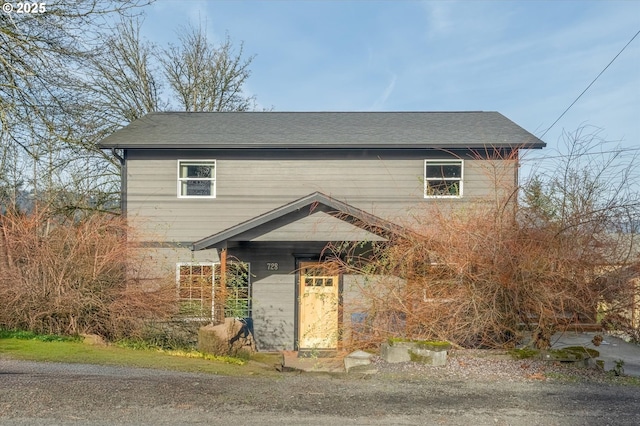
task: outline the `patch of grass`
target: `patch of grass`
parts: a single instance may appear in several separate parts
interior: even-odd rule
[[[221,356],[209,354],[191,350],[164,350],[160,349],[159,352],[169,354],[167,355],[189,358],[196,358],[205,359],[205,360],[222,362],[230,364],[239,365],[245,365],[249,358],[245,359],[227,356]]]
[[[578,361],[590,358],[597,358],[599,355],[599,351],[581,346],[573,346],[560,349],[551,349],[546,351],[542,351],[528,347],[512,349],[508,352],[513,358],[518,360],[535,358],[571,361]],[[546,354],[549,358],[544,358]]]
[[[78,342],[82,340],[82,337],[78,336],[45,335],[37,334],[33,332],[29,331],[17,330],[6,330],[0,329],[0,339],[12,338],[26,340],[35,340],[45,342],[69,342],[74,341]]]
[[[112,345],[108,346],[93,346],[84,344],[78,341],[44,341],[11,337],[0,339],[0,356],[16,359],[47,362],[83,363],[88,364],[135,367],[216,374],[234,376],[254,375],[273,376],[278,375],[273,366],[251,360],[246,362],[242,360],[231,361],[229,357],[218,357],[189,354],[179,351],[161,351],[153,349],[130,349]]]
[[[281,363],[282,359],[282,354],[278,352],[259,352],[251,355],[251,360],[260,363],[267,365],[276,365]]]
[[[581,346],[573,346],[560,349],[555,349],[549,350],[549,354],[555,358],[553,359],[570,360],[581,360],[589,358],[596,358],[600,356],[599,351]]]
[[[628,376],[616,376],[611,370],[601,376],[594,378],[600,382],[612,385],[629,386],[640,387],[640,377]],[[574,383],[588,381],[593,379],[587,378],[573,374],[570,372],[565,373],[557,372],[546,372],[545,374],[547,378],[552,379],[566,383]]]
[[[144,340],[138,339],[124,339],[118,341],[112,344],[121,348],[135,350],[156,350],[161,348],[160,346],[150,343]]]
[[[630,376],[626,376],[622,378],[621,382],[626,385],[640,387],[640,377]]]
[[[518,360],[534,358],[539,356],[540,351],[529,347],[525,347],[521,348],[517,348],[509,350],[508,352],[513,358]]]

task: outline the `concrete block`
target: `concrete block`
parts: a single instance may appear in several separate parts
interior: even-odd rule
[[[381,347],[381,351],[380,355],[386,362],[391,363],[398,363],[411,361],[411,358],[409,354],[409,348],[406,343],[401,343],[390,345],[387,343],[383,343]]]
[[[347,373],[352,369],[356,367],[363,366],[367,366],[371,364],[371,359],[372,355],[363,351],[359,350],[347,355],[344,359],[344,366]]]
[[[447,351],[434,351],[426,349],[420,348],[413,348],[409,350],[409,355],[412,361],[434,366],[442,366],[446,365],[447,357]]]
[[[442,366],[446,365],[447,355],[447,350],[451,345],[433,344],[417,341],[414,342],[410,341],[405,342],[401,341],[400,342],[386,343],[382,343],[380,356],[387,362],[392,363],[396,363],[413,361],[435,366]]]

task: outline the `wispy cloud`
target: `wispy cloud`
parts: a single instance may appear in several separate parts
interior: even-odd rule
[[[390,80],[385,88],[378,98],[374,102],[369,108],[370,112],[371,111],[383,110],[385,104],[387,100],[391,95],[396,85],[397,75],[392,73]]]
[[[427,34],[429,38],[436,38],[450,34],[454,28],[454,22],[451,16],[452,7],[451,3],[441,2],[423,2],[427,15]]]

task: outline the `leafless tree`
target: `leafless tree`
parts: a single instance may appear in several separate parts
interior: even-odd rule
[[[251,73],[249,67],[254,57],[243,58],[243,43],[237,51],[228,35],[221,45],[215,46],[210,40],[202,27],[187,26],[181,29],[178,33],[179,45],[171,45],[163,53],[160,59],[169,85],[174,93],[180,109],[187,111],[247,111],[253,109],[255,105],[255,97],[244,93],[244,86]]]
[[[254,57],[244,58],[242,43],[237,51],[229,37],[219,46],[212,45],[203,29],[189,26],[179,32],[179,43],[162,50],[140,37],[141,22],[135,15],[148,0],[108,1],[87,0],[70,2],[45,2],[43,13],[0,14],[0,129],[3,142],[0,158],[17,157],[17,162],[3,162],[3,177],[0,181],[1,204],[6,205],[16,201],[6,196],[19,187],[27,189],[48,206],[70,210],[104,208],[117,205],[119,177],[119,164],[110,154],[97,148],[97,142],[117,129],[150,112],[172,108],[190,111],[244,111],[254,108],[255,98],[244,93],[244,86],[250,74],[249,66]],[[121,20],[113,32],[108,23],[119,16]],[[18,174],[6,167],[21,169],[20,179],[8,179]]]
[[[55,0],[33,4],[29,3],[29,7],[39,7],[37,13],[0,13],[0,121],[4,127],[9,114],[17,114],[24,120],[34,116],[46,120],[42,113],[43,107],[65,109],[64,96],[59,96],[69,89],[69,79],[80,72],[86,58],[100,42],[107,27],[105,19],[109,15],[124,14],[150,2],[146,0],[114,0],[110,1],[88,0],[70,2]]]
[[[161,82],[158,76],[159,70],[155,67],[153,55],[157,48],[149,42],[142,40],[140,35],[141,21],[134,19],[123,19],[117,27],[115,33],[106,40],[100,53],[93,57],[88,90],[93,96],[95,111],[103,111],[103,118],[110,126],[109,131],[113,130],[112,126],[122,126],[149,113],[164,109],[164,105],[160,97],[161,87]]]
[[[103,1],[95,0],[65,1],[56,0],[45,2],[10,3],[14,7],[28,7],[30,13],[0,13],[0,125],[3,143],[0,147],[3,159],[9,153],[17,160],[12,164],[4,164],[23,170],[28,168],[33,172],[19,179],[35,192],[39,184],[55,182],[54,176],[63,178],[66,165],[75,160],[91,158],[87,176],[97,160],[105,157],[94,149],[92,153],[86,149],[94,143],[95,132],[86,116],[82,101],[85,97],[80,89],[89,60],[101,43],[104,35],[108,30],[108,19],[118,15],[136,14],[140,7],[148,4],[149,0],[121,0]],[[0,202],[5,206],[12,201],[5,197]],[[15,187],[22,182],[15,181],[6,183]],[[44,170],[47,176],[44,180],[40,175]]]

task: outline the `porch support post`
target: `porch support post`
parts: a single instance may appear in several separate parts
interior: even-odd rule
[[[227,294],[226,288],[227,278],[227,247],[220,249],[220,280],[219,299],[220,303],[216,315],[216,319],[218,323],[223,323],[225,318],[225,309]]]

